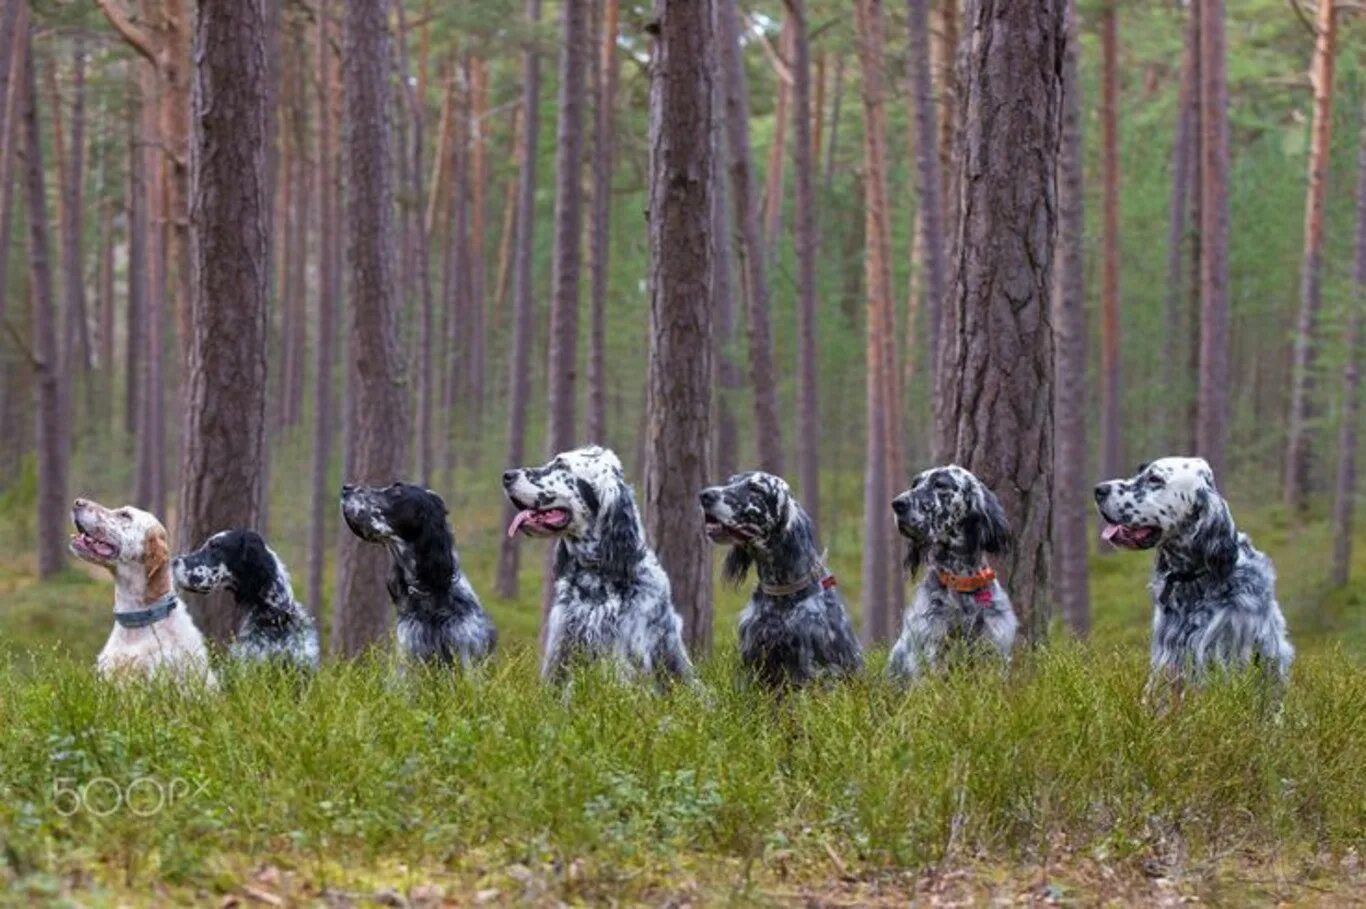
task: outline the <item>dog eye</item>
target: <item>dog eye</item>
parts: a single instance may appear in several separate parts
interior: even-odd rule
[[[1155,489],[1165,487],[1165,480],[1161,477],[1154,474],[1147,477],[1146,482],[1147,486]]]

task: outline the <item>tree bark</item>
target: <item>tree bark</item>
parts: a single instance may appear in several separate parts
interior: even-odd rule
[[[8,307],[8,265],[15,195],[14,164],[16,149],[21,143],[19,119],[22,115],[24,72],[28,34],[29,12],[27,2],[20,1],[6,4],[0,20],[0,51],[5,55],[0,64],[0,320],[4,320]],[[9,389],[5,387],[5,397],[9,397]]]
[[[524,123],[516,229],[514,280],[513,342],[510,363],[507,465],[521,465],[524,461],[524,447],[530,386],[529,379],[533,325],[533,274],[536,167],[539,126],[540,57],[534,43],[529,40],[523,54],[522,107]],[[513,539],[503,535],[501,540],[496,588],[499,597],[512,598],[517,595],[518,583],[519,552]],[[533,29],[540,22],[542,0],[526,0],[527,20]],[[504,518],[509,523],[516,514],[510,503],[504,505]]]
[[[1119,187],[1120,181],[1118,143],[1118,65],[1117,12],[1115,0],[1109,0],[1103,9],[1100,20],[1101,40],[1101,107],[1103,206],[1103,261],[1101,347],[1101,474],[1106,477],[1117,477],[1122,471],[1122,445],[1119,271]]]
[[[131,437],[135,434],[140,417],[142,394],[142,375],[145,357],[145,314],[147,307],[149,260],[149,205],[147,181],[147,155],[142,127],[145,123],[144,107],[151,101],[142,96],[148,80],[144,78],[141,85],[129,90],[128,133],[128,250],[127,283],[124,429]]]
[[[353,451],[348,482],[387,484],[402,473],[407,462],[408,418],[403,366],[396,327],[394,199],[390,170],[389,52],[385,5],[359,0],[347,0],[343,83],[346,96],[348,216],[351,279],[350,356],[355,373],[347,440]],[[386,637],[389,612],[384,576],[389,558],[383,548],[366,544],[349,535],[342,545],[332,641],[333,651],[352,656]]]
[[[1197,452],[1207,460],[1217,478],[1223,476],[1229,409],[1228,380],[1229,373],[1228,236],[1228,134],[1224,15],[1223,0],[1202,0],[1200,5],[1201,185],[1201,270],[1200,370],[1198,398]]]
[[[1165,389],[1161,405],[1167,449],[1172,451],[1187,450],[1183,427],[1185,409],[1181,404],[1186,389],[1180,365],[1191,341],[1186,335],[1183,310],[1185,279],[1183,267],[1185,241],[1189,226],[1188,216],[1191,207],[1193,159],[1194,155],[1193,140],[1197,120],[1194,56],[1197,50],[1190,45],[1195,33],[1187,28],[1187,48],[1183,60],[1175,133],[1171,161],[1172,176],[1167,241],[1167,281],[1165,291],[1163,326],[1163,348],[1167,355]],[[1059,409],[1058,418],[1061,423],[1063,411]]]
[[[49,578],[65,566],[70,438],[67,416],[67,388],[57,332],[57,306],[54,291],[44,173],[31,25],[24,53],[24,107],[31,291],[33,300],[33,360],[38,390],[37,413],[38,490],[36,499],[37,563],[39,578]]]
[[[582,172],[583,116],[586,96],[585,81],[588,46],[589,0],[564,0],[557,139],[554,254],[552,261],[552,292],[549,323],[548,414],[547,444],[550,454],[575,447],[576,441],[575,410],[580,260],[582,237]]]
[[[890,226],[887,206],[883,15],[882,0],[858,0],[856,7],[857,46],[863,80],[864,132],[865,278],[867,298],[867,385],[866,412],[867,432],[864,493],[865,529],[862,566],[864,638],[869,643],[888,640],[895,635],[891,590],[892,552],[888,458],[888,426],[890,408],[883,337],[891,325]]]
[[[711,555],[696,502],[697,491],[708,483],[711,397],[711,195],[713,159],[711,136],[716,36],[712,0],[657,0],[650,103],[650,345],[647,411],[644,508],[647,533],[671,582],[674,604],[683,618],[685,639],[694,655],[709,653],[712,639]]]
[[[1361,110],[1362,124],[1359,142],[1353,287],[1350,292],[1348,321],[1344,339],[1345,359],[1342,394],[1343,408],[1339,429],[1339,456],[1334,505],[1334,551],[1330,581],[1337,586],[1344,586],[1349,580],[1353,539],[1356,474],[1357,422],[1359,413],[1360,347],[1363,308],[1366,304],[1366,102]]]
[[[1311,81],[1314,97],[1305,210],[1304,243],[1300,287],[1300,304],[1295,341],[1287,443],[1284,466],[1284,503],[1292,513],[1302,510],[1311,484],[1313,440],[1317,409],[1314,397],[1319,312],[1321,308],[1321,256],[1327,172],[1331,147],[1336,32],[1333,0],[1319,0],[1316,18],[1316,36]]]
[[[915,148],[919,197],[919,239],[921,246],[927,304],[929,390],[936,388],[941,350],[941,328],[946,282],[947,263],[944,245],[943,190],[937,142],[938,116],[930,63],[929,0],[907,0],[909,46],[908,65],[914,104]]]
[[[606,338],[605,321],[609,276],[611,197],[615,131],[614,123],[619,73],[617,52],[619,0],[604,0],[596,75],[592,205],[589,249],[591,285],[590,322],[590,347],[588,367],[587,440],[606,445]]]
[[[319,113],[317,138],[319,187],[318,229],[319,245],[318,327],[315,351],[315,372],[311,490],[307,590],[314,615],[324,615],[323,581],[326,562],[325,544],[328,534],[328,519],[335,511],[328,481],[335,436],[335,406],[333,388],[333,361],[337,338],[340,284],[340,265],[334,240],[338,219],[338,194],[335,171],[333,104],[335,77],[331,38],[329,0],[319,0],[317,24],[318,109]]]
[[[290,279],[285,305],[292,308],[292,330],[284,340],[288,348],[289,378],[287,383],[288,396],[285,402],[286,427],[295,427],[302,418],[308,334],[307,279],[309,255],[309,230],[312,202],[310,164],[307,152],[309,123],[307,81],[303,74],[308,72],[308,53],[301,26],[293,29],[294,58],[301,75],[293,93],[294,109],[291,113],[292,140],[294,149],[293,162],[295,171],[293,240],[294,256],[288,263]]]
[[[518,194],[520,181],[518,176],[510,177],[504,190],[503,214],[498,251],[494,298],[492,302],[494,324],[502,326],[503,314],[510,289]],[[522,109],[519,105],[511,111],[512,122],[510,127],[511,139],[511,161],[521,161],[525,156],[524,146]]]
[[[788,0],[788,27],[791,31],[793,58],[793,163],[795,176],[794,199],[794,239],[798,270],[799,318],[800,341],[798,470],[802,499],[815,529],[820,526],[819,448],[822,443],[818,390],[819,356],[817,341],[817,292],[815,267],[818,251],[813,192],[814,151],[812,138],[811,57],[806,6],[804,0]]]
[[[1091,624],[1088,569],[1088,531],[1090,511],[1086,428],[1087,394],[1086,312],[1084,258],[1085,237],[1083,160],[1084,156],[1081,85],[1079,74],[1080,39],[1074,0],[1067,0],[1067,31],[1063,63],[1063,98],[1058,195],[1058,228],[1052,320],[1056,350],[1054,498],[1053,544],[1056,563],[1056,603],[1069,630],[1081,639],[1088,636]]]
[[[488,170],[487,152],[488,66],[484,60],[472,57],[469,62],[470,77],[469,178],[470,229],[467,247],[469,260],[467,280],[469,303],[471,348],[468,360],[470,415],[470,424],[476,438],[482,437],[486,377],[487,319],[485,246]],[[472,453],[477,455],[482,447],[471,446]]]
[[[746,280],[747,324],[749,347],[749,376],[755,412],[755,429],[759,467],[769,473],[783,473],[782,432],[777,410],[776,385],[770,317],[770,293],[749,138],[749,109],[740,38],[736,0],[715,0],[720,71],[724,83],[729,159],[730,189],[735,209],[735,221],[740,232],[741,266]]]
[[[712,186],[712,253],[714,314],[713,325],[714,334],[715,378],[720,388],[716,397],[713,472],[717,478],[726,478],[738,472],[739,434],[734,404],[743,385],[743,375],[731,352],[735,337],[735,301],[732,259],[734,232],[731,226],[726,168],[722,165],[726,140],[724,103],[714,103],[712,130],[713,153]]]
[[[1053,341],[1049,323],[1054,239],[1058,215],[1056,181],[1063,95],[1062,60],[1065,44],[1065,0],[970,0],[965,20],[969,32],[963,57],[959,127],[963,139],[958,178],[963,204],[955,245],[955,271],[951,291],[951,395],[947,409],[951,437],[943,447],[998,495],[1013,529],[1013,544],[999,565],[1028,641],[1040,641],[1047,630],[1053,464]]]
[[[59,215],[61,234],[62,283],[64,303],[64,360],[73,378],[88,371],[92,362],[81,245],[83,228],[82,187],[84,178],[85,124],[85,61],[84,38],[78,33],[74,39],[71,92],[71,123],[69,136],[64,135],[55,60],[49,68],[51,86],[53,127],[53,150],[60,187]]]
[[[785,183],[785,158],[793,85],[789,76],[792,53],[793,27],[789,16],[781,29],[778,42],[780,58],[774,68],[777,81],[777,94],[774,111],[774,126],[765,178],[765,188],[763,200],[763,222],[765,250],[771,261],[775,260],[780,233]],[[783,72],[782,65],[788,66],[788,73]]]
[[[193,285],[189,385],[177,541],[182,552],[223,529],[255,526],[260,516],[260,488],[265,438],[267,283],[269,231],[265,160],[267,50],[265,0],[248,0],[234,6],[203,3],[196,18],[194,40],[193,141],[190,158],[193,199],[191,224]],[[197,602],[196,624],[213,640],[227,641],[235,627],[231,597],[220,594]]]

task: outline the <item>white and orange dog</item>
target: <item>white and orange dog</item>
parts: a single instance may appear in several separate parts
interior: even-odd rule
[[[70,551],[81,560],[109,569],[115,580],[114,627],[97,660],[97,671],[106,679],[168,675],[184,680],[198,677],[211,687],[215,682],[202,635],[173,589],[167,531],[152,514],[127,506],[112,511],[90,500],[76,499],[71,513],[76,532],[70,541]]]

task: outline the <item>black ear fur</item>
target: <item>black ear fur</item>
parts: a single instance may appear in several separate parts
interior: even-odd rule
[[[598,554],[601,560],[604,573],[622,578],[632,573],[642,557],[643,544],[635,504],[629,487],[619,480],[616,498],[602,514],[599,520],[599,540]]]
[[[738,587],[744,580],[754,561],[752,553],[744,546],[736,544],[731,546],[723,564],[722,572],[724,581],[732,587]]]
[[[967,531],[970,548],[996,554],[1004,552],[1010,543],[1010,528],[1002,506],[992,491],[983,486],[981,507],[972,513],[967,523]]]
[[[424,493],[425,500],[421,512],[420,532],[412,542],[414,561],[418,585],[425,591],[440,593],[449,589],[454,570],[453,537],[447,523],[447,511],[443,501],[433,494]]]
[[[1198,494],[1199,514],[1191,539],[1192,548],[1209,572],[1217,577],[1227,577],[1234,569],[1238,555],[1238,544],[1237,533],[1227,504],[1218,495],[1201,490]]]
[[[924,554],[923,543],[913,538],[908,538],[905,556],[903,561],[908,577],[913,578],[917,575],[923,562]]]
[[[600,506],[600,501],[596,491],[590,483],[580,477],[575,477],[575,481],[577,488],[587,507],[591,515],[597,516]]]
[[[242,531],[233,552],[233,564],[229,565],[233,578],[234,591],[239,602],[255,605],[263,604],[265,597],[274,581],[275,567],[263,539],[254,531]]]

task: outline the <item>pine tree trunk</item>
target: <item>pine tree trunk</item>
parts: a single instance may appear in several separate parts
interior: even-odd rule
[[[294,57],[301,74],[300,83],[294,91],[294,110],[291,117],[293,134],[295,175],[294,258],[289,262],[290,284],[285,304],[293,308],[292,326],[293,330],[285,339],[289,351],[288,360],[291,372],[287,383],[289,394],[285,402],[286,426],[293,427],[301,421],[306,368],[308,326],[307,281],[309,254],[309,226],[311,222],[311,178],[308,153],[309,105],[307,82],[301,75],[308,72],[308,51],[300,28],[295,28],[293,34]]]
[[[533,274],[536,167],[539,127],[540,58],[533,43],[528,43],[523,56],[523,135],[515,246],[514,283],[513,342],[510,363],[510,390],[508,444],[506,464],[523,465],[528,402],[530,390],[531,349],[533,337]],[[496,589],[499,597],[512,598],[517,595],[519,558],[515,540],[503,535],[501,541]],[[527,20],[533,28],[540,22],[542,0],[526,0]],[[515,514],[511,504],[504,506],[504,517],[509,523]]]
[[[1353,540],[1356,474],[1357,422],[1359,413],[1360,347],[1363,308],[1366,304],[1366,102],[1362,108],[1362,127],[1359,141],[1353,286],[1350,291],[1347,327],[1344,338],[1345,358],[1342,393],[1343,407],[1339,430],[1339,456],[1334,505],[1334,551],[1330,580],[1336,586],[1342,587],[1349,581]]]
[[[61,123],[60,95],[57,89],[54,60],[50,69],[54,144],[53,149],[60,188],[59,215],[61,234],[62,281],[65,317],[63,348],[66,352],[65,359],[73,378],[88,371],[92,363],[81,246],[83,228],[82,185],[84,178],[85,61],[84,38],[78,34],[74,39],[71,91],[72,106],[69,137],[64,135]]]
[[[1318,414],[1314,396],[1319,314],[1321,307],[1321,256],[1327,171],[1331,146],[1336,34],[1333,0],[1319,0],[1316,21],[1316,36],[1311,81],[1314,97],[1305,210],[1304,243],[1300,287],[1300,304],[1295,341],[1288,434],[1284,466],[1284,501],[1288,510],[1296,512],[1302,509],[1311,486],[1313,429]]]
[[[145,362],[145,314],[147,306],[149,259],[149,208],[145,139],[140,130],[145,122],[144,108],[151,101],[142,95],[147,82],[144,76],[142,85],[129,90],[128,133],[128,250],[127,283],[124,429],[129,436],[134,436],[140,418],[142,393],[142,373]]]
[[[811,59],[807,15],[804,0],[788,0],[789,24],[792,33],[793,109],[793,162],[795,177],[794,241],[797,260],[799,305],[798,313],[800,341],[798,467],[801,495],[814,527],[819,527],[820,501],[819,468],[819,448],[822,442],[818,391],[819,357],[817,342],[817,292],[815,267],[818,251],[813,192],[814,153],[812,136]]]
[[[935,389],[941,349],[941,326],[946,282],[947,264],[944,246],[943,189],[937,142],[938,117],[930,61],[929,0],[907,0],[910,81],[914,104],[915,149],[919,195],[919,222],[918,239],[921,245],[927,307],[929,389]]]
[[[24,54],[24,120],[27,185],[27,215],[30,235],[29,254],[33,308],[33,354],[38,393],[36,416],[37,425],[38,480],[36,529],[39,578],[47,578],[59,572],[65,565],[70,439],[67,412],[66,370],[60,354],[44,176],[42,139],[39,116],[31,26]]]
[[[1187,396],[1185,451],[1198,452],[1200,443],[1200,407],[1202,340],[1203,242],[1204,132],[1203,78],[1201,29],[1202,13],[1199,3],[1192,3],[1188,14],[1186,46],[1190,61],[1192,82],[1191,107],[1191,183],[1189,220],[1191,239],[1189,255],[1190,265],[1187,287],[1186,319],[1188,338],[1186,373],[1190,392]]]
[[[1228,300],[1228,133],[1224,14],[1224,0],[1201,0],[1200,11],[1201,183],[1200,242],[1201,246],[1200,369],[1198,392],[1197,451],[1211,466],[1217,479],[1223,476],[1228,429],[1229,399],[1228,395],[1230,316]]]
[[[892,567],[892,523],[887,516],[892,496],[888,481],[888,424],[890,408],[883,337],[891,321],[890,231],[886,175],[886,136],[884,88],[884,14],[881,0],[857,0],[856,21],[858,52],[863,81],[864,131],[865,278],[867,298],[867,367],[865,491],[864,506],[865,522],[862,571],[864,638],[869,643],[889,640],[895,633],[890,584]]]
[[[1054,398],[1055,434],[1053,543],[1056,573],[1056,604],[1070,632],[1085,639],[1091,627],[1088,569],[1088,531],[1090,511],[1086,428],[1087,394],[1086,314],[1084,256],[1084,160],[1082,86],[1078,71],[1080,52],[1075,0],[1067,0],[1067,32],[1063,63],[1063,97],[1058,195],[1058,229],[1052,309],[1056,363]]]
[[[994,490],[1004,507],[1013,532],[1013,545],[998,565],[1029,641],[1040,641],[1046,633],[1049,609],[1049,544],[1053,491],[1053,341],[1048,318],[1052,297],[1053,247],[1058,215],[1056,181],[1063,99],[1062,58],[1066,42],[1065,0],[970,0],[965,20],[970,35],[964,45],[959,122],[962,145],[958,178],[964,205],[955,244],[955,272],[949,297],[952,395],[947,408],[952,436],[944,449]]]
[[[785,157],[793,87],[791,79],[775,64],[775,74],[777,78],[777,97],[775,103],[773,137],[770,145],[763,203],[764,247],[771,263],[775,260],[781,225],[785,183]],[[789,64],[792,57],[793,26],[789,17],[784,23],[779,36],[779,64]]]
[[[1193,157],[1193,143],[1197,114],[1195,105],[1194,50],[1190,45],[1191,31],[1188,27],[1187,49],[1184,54],[1171,163],[1172,176],[1167,241],[1167,270],[1163,323],[1163,349],[1166,353],[1165,386],[1161,404],[1167,451],[1186,450],[1182,421],[1186,414],[1181,404],[1186,389],[1180,367],[1191,340],[1185,336],[1183,307],[1185,282],[1183,267],[1185,239],[1189,228],[1188,214],[1191,208]],[[1057,412],[1061,423],[1062,409]]]
[[[554,252],[552,262],[552,289],[549,324],[548,409],[547,443],[550,454],[573,448],[576,443],[575,409],[580,263],[582,236],[582,166],[583,120],[586,94],[585,81],[588,46],[589,0],[564,0],[558,107]]]
[[[713,155],[712,186],[712,253],[714,313],[713,326],[714,334],[715,378],[720,388],[716,397],[713,472],[717,478],[726,478],[738,472],[739,434],[734,404],[743,386],[743,375],[732,354],[735,332],[735,296],[732,263],[734,236],[730,218],[727,174],[723,163],[726,138],[724,103],[714,103],[712,129]]]
[[[832,195],[834,167],[838,145],[840,116],[842,107],[846,57],[841,55],[836,62],[832,94],[833,98],[830,120],[829,139],[826,145],[822,184],[822,198],[828,200]]]
[[[498,250],[494,297],[492,303],[494,324],[501,327],[509,291],[516,221],[519,178],[515,176],[508,180],[505,190],[502,209],[503,213]],[[520,161],[525,155],[524,149],[522,108],[519,104],[511,112],[512,122],[510,127],[511,139],[511,161]]]
[[[334,240],[338,222],[338,191],[335,169],[333,102],[336,84],[331,39],[329,0],[319,0],[317,50],[319,119],[317,136],[319,188],[318,230],[319,244],[318,327],[315,351],[315,373],[312,464],[307,589],[313,613],[319,616],[325,614],[323,592],[329,519],[336,511],[329,483],[329,472],[334,444],[336,410],[333,389],[333,362],[337,339],[340,287],[340,265]]]
[[[1108,0],[1100,18],[1101,42],[1101,107],[1103,206],[1103,266],[1101,335],[1101,476],[1112,477],[1120,475],[1123,461],[1122,450],[1119,271],[1119,186],[1120,182],[1118,148],[1118,62],[1117,13],[1115,0]]]
[[[347,0],[343,81],[346,101],[346,184],[350,192],[348,215],[351,278],[350,357],[355,373],[346,443],[353,449],[347,482],[388,484],[404,471],[409,428],[403,366],[396,325],[397,311],[394,238],[394,190],[390,175],[389,82],[390,60],[385,5],[359,0]],[[339,554],[339,580],[332,637],[333,651],[351,656],[381,641],[387,634],[390,613],[384,578],[390,556],[382,549],[348,535]]]
[[[591,223],[589,249],[591,284],[590,323],[590,347],[588,367],[587,441],[606,444],[606,335],[605,324],[609,274],[611,202],[616,98],[619,76],[617,52],[619,0],[604,0],[597,54],[593,154],[593,181]]]
[[[161,515],[165,504],[165,432],[164,343],[166,227],[167,215],[163,156],[155,151],[160,140],[157,119],[160,92],[165,90],[152,69],[143,68],[142,140],[144,149],[144,185],[147,198],[146,262],[143,277],[145,293],[140,314],[145,323],[142,333],[143,348],[140,358],[143,364],[139,377],[137,429],[135,433],[137,482],[135,486],[134,505]]]
[[[5,54],[0,64],[0,320],[4,320],[8,307],[8,265],[15,195],[14,162],[21,139],[19,120],[23,113],[22,103],[29,16],[27,2],[20,1],[6,4],[0,19],[0,53]],[[10,390],[6,387],[0,389],[8,400]]]
[[[962,17],[959,0],[936,0],[938,27],[932,34],[931,55],[934,70],[938,104],[938,151],[942,188],[944,237],[957,237],[960,203],[957,178],[958,167],[957,154],[958,106],[960,92],[958,66],[960,47],[959,36]],[[945,334],[942,311],[940,316],[941,336]],[[946,274],[946,293],[948,279]]]
[[[718,48],[721,76],[724,81],[729,160],[730,189],[735,209],[735,221],[740,233],[741,266],[744,274],[749,348],[749,378],[754,401],[755,427],[759,468],[780,475],[783,471],[783,451],[781,425],[778,418],[770,310],[770,293],[749,138],[749,107],[740,38],[736,0],[714,0],[716,7]]]
[[[711,397],[711,195],[713,159],[711,135],[716,33],[711,0],[657,0],[650,102],[650,345],[643,505],[648,536],[671,583],[674,604],[683,618],[685,640],[693,654],[708,654],[712,638],[711,554],[696,501],[697,491],[708,483]]]
[[[266,102],[266,18],[263,0],[253,0],[232,11],[211,4],[201,7],[195,26],[193,115],[195,140],[190,160],[194,192],[192,232],[192,343],[189,359],[189,390],[177,540],[180,551],[197,545],[223,529],[256,526],[259,518],[266,404],[267,259],[270,242],[265,162]],[[229,639],[235,627],[231,596],[219,594],[197,601],[196,624],[213,640]]]
[[[485,241],[487,202],[488,167],[487,152],[488,69],[486,61],[473,57],[469,62],[470,74],[470,199],[470,226],[467,245],[469,261],[468,281],[471,349],[468,360],[469,380],[470,423],[475,438],[482,437],[486,377],[487,319]],[[470,452],[477,456],[482,447],[473,445]]]

